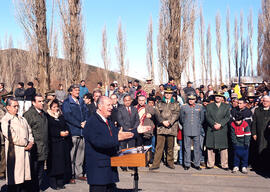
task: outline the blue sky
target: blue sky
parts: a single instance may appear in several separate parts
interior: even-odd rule
[[[148,29],[149,18],[152,16],[154,30],[153,35],[155,58],[155,62],[157,65],[157,49],[156,45],[158,28],[158,21],[160,2],[159,0],[83,0],[83,10],[86,33],[85,37],[86,51],[86,63],[102,67],[102,63],[100,51],[101,49],[101,36],[103,27],[106,23],[108,40],[111,58],[111,70],[117,70],[117,63],[115,55],[116,37],[117,28],[119,20],[121,19],[123,28],[126,35],[127,51],[126,57],[129,61],[129,74],[136,77],[141,78],[147,77],[146,58],[146,37]],[[226,12],[228,6],[231,12],[231,25],[233,28],[234,16],[238,15],[238,22],[240,19],[240,11],[243,10],[244,16],[244,34],[247,35],[247,18],[250,8],[253,8],[254,40],[254,53],[256,53],[257,25],[257,17],[261,2],[260,0],[198,0],[198,5],[203,7],[205,22],[205,32],[208,24],[211,24],[212,40],[212,47],[213,63],[217,63],[215,44],[215,16],[218,10],[220,12],[222,20],[221,26],[223,63],[225,66],[227,62],[226,45]],[[1,2],[0,13],[0,21],[1,25],[0,32],[0,40],[3,48],[5,44],[4,39],[9,36],[13,37],[15,47],[24,48],[24,34],[20,26],[15,19],[15,11],[11,0],[5,0]],[[51,0],[47,0],[48,18],[50,20]],[[196,62],[199,63],[199,52],[197,40],[196,41]],[[195,38],[198,39],[198,27],[196,27]],[[254,63],[256,60],[256,54],[254,54]],[[200,22],[198,17],[197,22]],[[231,32],[234,30],[231,27]]]

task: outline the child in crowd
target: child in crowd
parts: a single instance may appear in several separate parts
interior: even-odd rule
[[[237,113],[235,117],[235,119],[231,124],[231,137],[233,145],[234,153],[234,167],[232,172],[235,173],[240,170],[239,169],[241,163],[242,170],[242,173],[247,174],[248,158],[249,150],[249,146],[251,135],[250,128],[247,122],[243,120],[243,116],[239,113]]]

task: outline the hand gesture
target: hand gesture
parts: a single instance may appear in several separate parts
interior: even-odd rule
[[[118,141],[121,141],[132,138],[134,135],[132,132],[123,132],[123,128],[121,127],[119,132],[118,133]]]
[[[151,126],[144,126],[141,124],[140,124],[137,129],[137,131],[139,134],[147,132],[151,130]]]

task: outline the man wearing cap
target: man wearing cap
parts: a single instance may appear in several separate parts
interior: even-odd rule
[[[180,121],[183,126],[184,146],[184,169],[187,170],[190,168],[191,164],[191,147],[192,141],[193,139],[194,149],[194,161],[193,159],[195,169],[200,170],[201,170],[200,165],[201,156],[200,145],[200,137],[202,126],[204,119],[204,110],[202,105],[198,104],[195,103],[197,97],[193,94],[189,94],[191,95],[188,95],[188,103],[181,106],[180,113]]]
[[[186,86],[183,90],[185,94],[185,102],[187,100],[187,96],[190,94],[192,94],[196,95],[196,94],[195,90],[192,86],[193,83],[190,81],[187,82],[187,88]]]
[[[152,78],[149,77],[146,81],[146,85],[145,83],[143,90],[147,93],[147,97],[149,97],[149,94],[153,92],[151,91],[156,89],[155,88],[152,82]]]
[[[221,166],[224,170],[228,170],[228,129],[227,125],[230,119],[230,107],[228,104],[221,102],[222,100],[223,95],[219,92],[220,93],[215,94],[215,102],[211,103],[206,106],[206,119],[208,123],[208,125],[206,135],[206,144],[208,156],[207,167],[209,169],[213,168],[215,164],[215,155],[216,151],[220,151],[221,161]]]
[[[156,150],[153,163],[149,170],[159,169],[161,159],[164,151],[165,142],[167,142],[167,164],[168,168],[172,169],[176,168],[174,166],[174,139],[177,135],[178,130],[179,126],[178,123],[180,111],[180,107],[178,102],[177,102],[172,98],[173,92],[173,90],[169,87],[167,87],[165,91],[164,97],[163,100],[157,103],[156,108],[159,112],[158,119],[157,119],[159,123],[157,129],[157,139]]]

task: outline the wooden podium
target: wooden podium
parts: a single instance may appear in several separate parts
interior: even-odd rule
[[[134,191],[137,192],[138,190],[138,182],[139,180],[138,167],[146,167],[146,166],[150,159],[150,152],[149,150],[147,151],[142,150],[135,153],[126,154],[118,155],[120,156],[111,157],[111,166],[114,167],[134,167],[134,174],[131,175],[134,176]],[[123,149],[122,152],[129,150],[136,149],[134,148],[131,148],[127,149]]]

